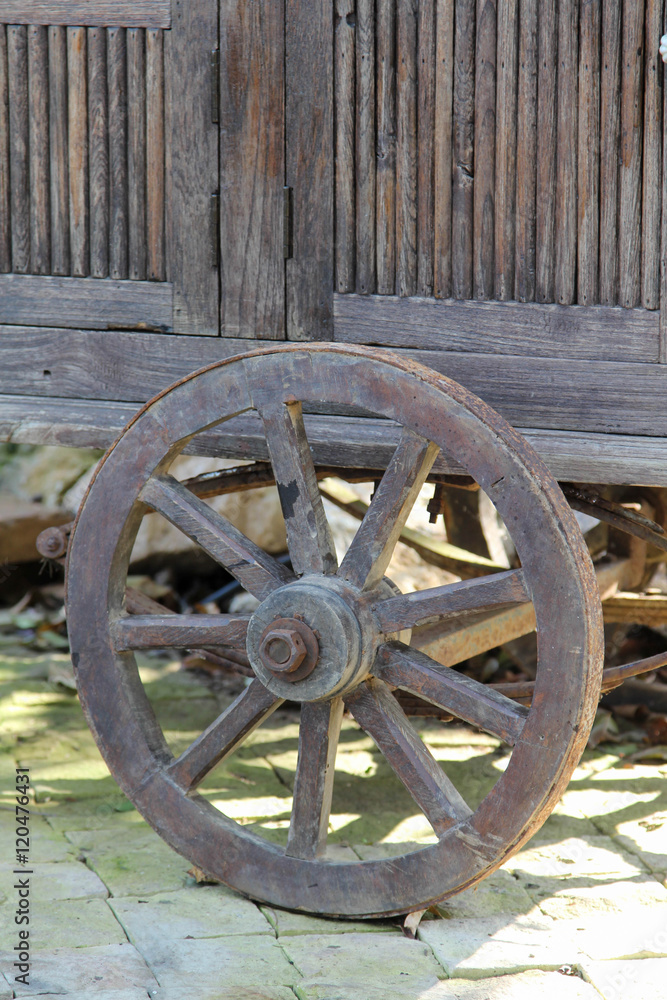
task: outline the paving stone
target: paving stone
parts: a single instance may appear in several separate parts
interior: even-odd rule
[[[576,884],[576,880],[561,880],[549,882],[553,892],[545,892],[542,886],[527,891],[546,915],[556,920],[584,919],[597,918],[603,915],[622,915],[630,908],[662,910],[667,906],[667,890],[653,877],[647,875],[624,881],[597,880],[592,884],[586,885]]]
[[[106,898],[108,894],[106,887],[97,875],[80,862],[51,863],[35,864],[24,870],[32,872],[23,876],[13,875],[14,867],[9,864],[0,864],[0,885],[10,889],[15,879],[21,877],[30,878],[30,897],[33,902],[70,899],[80,899],[88,897]]]
[[[328,983],[356,984],[360,987],[368,983],[382,983],[386,992],[418,988],[424,990],[436,984],[445,974],[436,961],[430,948],[420,941],[407,940],[398,930],[394,935],[361,933],[310,935],[286,937],[281,943],[287,955],[307,980],[320,979]]]
[[[243,986],[241,994],[238,987],[223,984],[203,986],[203,992],[197,994],[196,1000],[242,1000],[285,1000],[295,1000],[295,994],[290,987],[274,986],[269,984],[254,986]],[[192,991],[188,988],[177,987],[160,988],[155,996],[155,1000],[194,1000]],[[142,1000],[146,1000],[145,994]],[[100,1000],[105,1000],[101,996]]]
[[[35,901],[31,907],[30,940],[33,950],[48,950],[64,947],[80,948],[125,943],[127,936],[104,899],[72,899],[68,900]],[[17,942],[16,932],[20,929],[14,925],[14,905],[11,900],[0,907],[0,950],[11,950]]]
[[[17,998],[28,996],[81,994],[87,998],[93,996],[97,999],[115,991],[125,997],[127,990],[134,1000],[134,992],[143,988],[145,998],[147,993],[157,989],[158,983],[144,961],[131,944],[125,944],[77,949],[65,948],[33,953],[29,987],[13,983]],[[8,956],[4,955],[0,957],[5,970]]]
[[[288,987],[301,978],[300,974],[288,960],[277,941],[266,935],[220,937],[195,940],[162,941],[157,934],[142,950],[143,956],[154,972],[162,988],[166,991],[188,990],[191,998],[198,1000],[217,1000],[222,984],[227,991],[236,988],[240,997],[245,997],[245,988],[258,990],[268,984],[272,987]]]
[[[255,904],[222,886],[195,885],[176,892],[162,893],[145,897],[121,897],[110,900],[110,905],[131,940],[141,951],[152,945],[153,937],[166,942],[188,938],[195,939],[234,935],[274,935],[271,925]]]
[[[101,830],[68,831],[68,839],[78,847],[88,864],[108,888],[112,896],[133,896],[182,889],[188,880],[187,872],[192,864],[176,853],[150,829],[146,828],[121,837],[117,831]]]
[[[102,758],[98,756],[94,759],[79,759],[67,761],[48,762],[31,766],[31,782],[37,802],[49,802],[59,799],[73,800],[106,797],[115,792],[117,786]]]
[[[92,994],[96,1000],[148,1000],[149,996],[149,992],[145,989],[140,987],[127,987],[120,990],[116,990],[108,991],[104,990],[99,991],[95,990]],[[65,994],[67,1000],[90,1000],[91,992],[87,991],[82,992],[78,991]],[[62,994],[50,993],[45,994],[39,994],[39,1000],[62,1000]],[[159,997],[159,990],[156,990],[155,997]],[[2,1000],[2,994],[0,994],[0,1000]]]
[[[29,846],[27,853],[33,863],[64,861],[68,860],[73,861],[77,856],[77,850],[62,834],[53,830],[42,816],[36,813],[30,805],[30,814],[28,819],[29,835]],[[0,810],[0,836],[3,844],[10,844],[15,847],[17,821],[14,809]],[[20,844],[19,848],[25,852],[25,844]]]
[[[581,968],[585,979],[595,986],[605,1000],[661,1000],[666,996],[667,973],[667,958],[658,958],[629,961],[608,961],[602,962],[582,961]]]
[[[627,850],[638,856],[645,866],[654,872],[661,873],[667,870],[667,809],[659,812],[655,812],[639,820],[630,820],[619,824],[615,839]]]
[[[428,943],[449,977],[478,979],[498,974],[520,972],[529,969],[555,970],[564,965],[574,965],[578,957],[578,949],[575,943],[550,920],[534,908],[530,913],[513,916],[500,915],[476,918],[424,921],[418,929],[418,938]]]
[[[645,867],[637,858],[625,850],[610,837],[596,836],[595,837],[569,838],[557,844],[536,844],[523,849],[503,865],[504,869],[517,875],[520,879],[549,878],[560,878],[574,875],[578,877],[586,876],[605,877],[612,875],[620,877],[632,877],[645,872]]]
[[[563,975],[557,972],[531,970],[514,975],[500,976],[473,981],[458,979],[444,981],[424,990],[418,987],[408,987],[397,992],[385,989],[382,985],[364,986],[337,983],[325,984],[310,980],[296,985],[295,991],[299,1000],[600,1000],[600,995],[590,984],[583,982],[577,975]]]
[[[396,922],[387,920],[351,921],[344,921],[310,916],[267,906],[259,906],[265,917],[270,923],[279,938],[311,934],[339,934],[387,932],[396,930]]]
[[[635,905],[627,908],[623,914],[598,914],[594,918],[559,921],[559,926],[575,940],[582,953],[595,960],[637,959],[667,957],[667,905],[656,908],[647,906],[639,907]]]

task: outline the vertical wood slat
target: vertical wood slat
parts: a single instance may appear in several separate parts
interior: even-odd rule
[[[418,121],[417,125],[418,139],[417,190],[418,199],[417,216],[417,261],[418,295],[429,297],[433,295],[434,278],[434,185],[435,73],[436,45],[436,0],[421,0],[419,7],[418,34]]]
[[[50,26],[49,31],[49,101],[51,161],[50,166],[51,250],[52,275],[70,275],[69,195],[68,127],[67,29],[63,26]]]
[[[495,139],[497,15],[496,0],[477,0],[477,16],[475,74],[475,141],[474,217],[473,256],[473,296],[478,299],[493,299],[495,280],[494,251],[495,195]]]
[[[627,309],[639,306],[641,294],[641,180],[642,152],[643,70],[643,54],[644,4],[625,2],[623,10],[621,95],[619,245],[619,304]]]
[[[146,50],[145,30],[141,28],[127,29],[128,113],[128,225],[129,235],[128,258],[128,271],[130,280],[145,280],[147,274],[146,223]]]
[[[617,305],[619,300],[618,271],[618,193],[619,171],[621,39],[622,0],[604,0],[602,10],[600,81],[600,222],[599,245],[599,300],[602,305]]]
[[[107,48],[106,28],[94,27],[87,30],[88,61],[88,118],[90,179],[89,184],[90,212],[90,273],[92,277],[104,278],[109,276],[109,186]]]
[[[88,187],[89,182],[87,102],[87,41],[85,28],[67,28],[68,111],[69,189],[69,215],[71,274],[77,277],[89,276],[89,247]]]
[[[9,146],[10,142],[9,129],[9,91],[7,41],[6,26],[0,24],[0,219],[4,221],[0,229],[0,273],[11,272],[11,232],[9,223],[10,217],[10,174],[9,169],[10,153]]]
[[[517,101],[518,0],[498,0],[497,51],[496,171],[495,236],[495,298],[502,300],[512,299],[514,292],[515,236],[515,193]]]
[[[30,217],[31,235],[30,239],[31,257],[30,271],[34,274],[47,274],[51,273],[50,232],[49,110],[48,105],[49,66],[48,59],[48,38],[47,27],[31,25],[28,29],[29,102]]]
[[[659,362],[667,365],[667,86],[665,86],[663,77],[662,114],[663,129],[662,134],[662,163],[663,167],[662,176],[661,233],[660,273],[660,323]],[[666,3],[663,24],[663,32],[667,34],[667,5]]]
[[[109,195],[110,217],[109,258],[109,273],[112,278],[124,279],[129,277],[128,254],[128,165],[127,132],[127,83],[126,40],[124,28],[107,28],[107,69],[109,92],[108,112],[109,116]]]
[[[285,118],[289,140],[286,153],[287,184],[294,189],[294,258],[287,261],[287,336],[294,340],[331,340],[333,336],[334,225],[333,210],[333,165],[332,161],[334,108],[333,103],[333,0],[323,0],[315,5],[309,0],[291,0],[286,6],[286,86],[287,102]]]
[[[454,0],[437,0],[436,27],[435,113],[434,184],[434,295],[438,298],[448,298],[451,293],[452,258],[452,143],[454,32]]]
[[[28,273],[30,268],[29,135],[29,116],[27,30],[25,26],[8,26],[7,35],[9,86],[10,160],[12,270],[17,273]]]
[[[572,304],[575,298],[577,221],[577,145],[578,61],[578,22],[579,0],[558,0],[558,105],[556,183],[556,256],[554,290],[555,301],[560,304]]]
[[[515,299],[522,302],[534,301],[536,285],[536,163],[537,141],[537,95],[538,45],[537,6],[533,0],[520,0],[519,58],[518,71],[516,179]]]
[[[416,245],[417,179],[417,0],[404,0],[397,8],[397,113],[396,224],[397,260],[396,291],[399,296],[414,296],[417,288],[417,249]]]
[[[336,288],[339,293],[353,292],[355,288],[356,221],[355,195],[355,9],[354,0],[336,0],[336,15],[334,40],[336,129],[335,141],[336,185],[335,229],[336,259]],[[378,0],[379,4],[389,5],[393,8],[393,0]],[[378,185],[383,175],[379,169]]]
[[[475,80],[474,72],[475,58],[475,0],[457,0],[455,11],[453,115],[452,221],[452,296],[458,299],[466,299],[472,297],[473,229],[473,207]]]
[[[593,305],[599,301],[599,165],[600,143],[600,0],[591,0],[581,6],[580,15],[578,138],[578,177],[577,298],[580,305]]]
[[[662,109],[662,62],[659,52],[659,40],[661,32],[663,0],[646,0],[646,51],[644,117],[644,132],[641,241],[642,257],[641,269],[642,279],[641,305],[645,308],[654,310],[660,307],[660,232],[662,157],[662,138],[661,131]]]
[[[147,177],[147,276],[150,280],[165,281],[165,141],[164,118],[164,64],[163,31],[159,29],[146,29],[146,155]]]
[[[360,294],[372,294],[375,290],[376,237],[375,225],[376,176],[375,135],[375,0],[356,0],[356,110],[356,165],[357,185],[356,216],[357,249],[356,270],[356,291]]]
[[[540,302],[554,302],[555,263],[555,201],[556,193],[557,81],[558,62],[557,43],[558,38],[556,0],[542,0],[540,7],[538,36],[538,114],[536,200],[536,300]]]
[[[376,43],[377,169],[376,201],[376,286],[378,294],[394,294],[396,277],[396,116],[396,80],[395,63],[396,53],[395,30],[395,0],[377,0]]]

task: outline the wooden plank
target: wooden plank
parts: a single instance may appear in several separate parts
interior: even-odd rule
[[[418,62],[417,67],[418,101],[417,131],[418,135],[417,156],[417,189],[418,195],[417,218],[417,291],[420,296],[432,296],[434,285],[434,165],[435,101],[436,27],[436,0],[421,0],[418,13]]]
[[[536,164],[537,142],[537,61],[538,57],[537,6],[533,0],[520,0],[520,14],[517,111],[515,279],[515,289],[514,298],[522,302],[534,301],[536,284]]]
[[[109,276],[109,137],[107,58],[107,34],[104,28],[88,28],[88,103],[90,182],[89,186],[90,202],[90,273],[92,277],[105,278]]]
[[[147,278],[153,281],[164,281],[166,277],[165,256],[165,150],[164,87],[164,35],[160,29],[147,29],[146,34],[146,156],[147,178],[146,203],[147,219]]]
[[[372,343],[390,347],[418,347],[424,349],[618,361],[654,362],[658,360],[659,325],[657,315],[647,310],[623,311],[619,308],[567,306],[544,304],[485,303],[431,300],[404,300],[394,297],[373,297],[364,300],[356,296],[335,296],[335,340],[349,343]]]
[[[0,322],[15,324],[29,323],[34,326],[61,326],[73,328],[111,329],[139,327],[168,332],[171,326],[172,290],[171,285],[85,278],[41,277],[17,275],[0,275]]]
[[[50,157],[51,255],[51,270],[53,275],[70,275],[69,204],[69,171],[67,131],[68,123],[67,33],[65,27],[53,26],[49,28],[49,79]]]
[[[126,279],[129,275],[128,253],[129,249],[128,232],[128,167],[127,144],[127,84],[126,33],[124,28],[110,28],[107,32],[107,66],[109,89],[109,193],[110,215],[109,248],[109,275],[115,279]]]
[[[396,277],[396,85],[396,40],[395,5],[394,0],[377,0],[376,33],[376,59],[377,156],[376,205],[376,272],[377,292],[384,295],[394,293]],[[341,109],[337,99],[336,114],[340,115]]]
[[[146,49],[145,31],[139,28],[127,30],[128,106],[128,222],[129,234],[128,263],[130,280],[145,280],[147,276],[146,219]],[[164,174],[164,156],[161,169]]]
[[[665,438],[528,429],[522,427],[521,432],[540,455],[557,478],[568,481],[627,484],[646,484],[667,487],[667,442]],[[24,395],[0,395],[0,439],[25,444],[39,444],[103,448],[109,447],[136,412],[139,402],[120,402]],[[390,459],[398,439],[398,427],[384,420],[306,415],[306,427],[315,462],[324,465],[384,467]],[[198,435],[186,449],[186,453],[236,459],[267,459],[263,430],[256,414],[248,413],[223,426]],[[459,473],[463,471],[454,460],[441,453],[434,466],[434,472]],[[206,339],[207,347],[223,346],[230,355],[243,349],[244,341],[220,341]]]
[[[10,189],[10,143],[9,120],[9,87],[6,25],[0,25],[0,217],[3,221],[0,231],[0,272],[7,272],[11,270],[12,264],[11,260]]]
[[[557,303],[566,305],[574,303],[576,295],[577,232],[577,151],[578,17],[579,5],[578,0],[560,0],[558,7],[558,54],[556,200],[556,254],[554,284],[554,298]]]
[[[494,227],[495,217],[495,143],[497,15],[496,0],[477,0],[476,52],[475,65],[475,133],[474,148],[475,152],[473,266],[473,296],[477,299],[490,299],[494,297],[495,275],[494,253],[495,245]]]
[[[438,0],[436,18],[435,140],[434,146],[434,295],[438,298],[446,298],[451,294],[452,190],[452,130],[454,58],[454,0]]]
[[[332,334],[334,275],[333,162],[334,137],[333,128],[333,0],[291,0],[286,9],[286,182],[294,191],[293,235],[294,257],[286,265],[286,291],[287,337],[291,340],[329,340]]]
[[[640,304],[641,298],[641,187],[644,45],[644,4],[624,3],[623,10],[621,91],[620,193],[619,210],[619,302],[623,307],[632,308]]]
[[[213,248],[208,238],[211,228],[211,197],[220,187],[218,160],[218,127],[211,121],[211,52],[217,45],[218,31],[217,6],[209,0],[189,0],[174,7],[172,29],[165,40],[166,132],[167,221],[166,238],[168,251],[167,272],[174,288],[174,329],[180,333],[218,335],[219,319],[218,272],[212,258]]]
[[[338,292],[352,292],[355,288],[356,233],[355,204],[355,21],[354,0],[336,0],[335,43],[335,94],[336,122],[335,145],[336,167],[335,186],[335,261],[336,271],[335,286]],[[393,11],[393,0],[377,0],[384,8]],[[385,55],[378,53],[379,66],[386,72]],[[379,33],[378,44],[386,42],[385,34]]]
[[[460,0],[456,3],[455,16],[453,114],[452,218],[452,294],[455,299],[468,299],[472,297],[473,245],[473,209],[475,86],[475,0]]]
[[[536,201],[536,262],[535,295],[537,302],[554,302],[555,249],[556,144],[557,128],[557,27],[556,0],[542,0],[538,21],[538,118],[540,125],[537,136]]]
[[[667,364],[667,88],[663,86],[663,137],[662,160],[663,167],[662,180],[661,244],[660,271],[660,348],[659,359],[662,364]],[[667,9],[665,15],[667,21]],[[667,22],[664,27],[667,29]]]
[[[593,0],[581,6],[580,20],[578,137],[578,175],[577,300],[581,305],[593,305],[599,301],[599,167],[600,145],[600,30],[601,0]]]
[[[502,300],[512,299],[514,294],[516,145],[517,107],[517,96],[518,0],[499,0],[497,32],[498,50],[500,57],[497,61],[496,157],[495,240],[495,298]]]
[[[47,274],[51,272],[50,249],[50,201],[49,188],[50,184],[49,165],[49,73],[47,28],[43,26],[28,26],[29,98],[30,223],[31,228],[30,241],[31,262],[30,269],[33,274]]]
[[[416,295],[417,283],[417,248],[416,244],[417,182],[417,6],[416,0],[407,0],[397,7],[396,17],[397,21],[397,150],[396,173],[396,231],[397,259],[396,292],[403,297]]]
[[[375,292],[376,235],[375,228],[376,174],[376,139],[375,122],[376,112],[375,89],[375,0],[357,0],[356,7],[356,247],[356,291],[360,294],[370,294]]]
[[[622,0],[605,0],[602,9],[600,84],[600,119],[602,125],[600,139],[600,227],[599,292],[600,302],[605,305],[617,305],[619,300],[618,275],[618,193],[619,171],[621,31]]]
[[[281,339],[284,335],[283,192],[284,183],[283,2],[270,5],[249,5],[241,0],[224,0],[221,9],[220,45],[221,91],[220,103],[221,113],[221,319],[223,336]]]
[[[30,268],[30,212],[28,70],[27,28],[9,25],[7,29],[7,39],[9,82],[9,98],[11,209],[12,270],[17,273],[27,273]]]
[[[69,195],[69,217],[71,272],[73,276],[82,277],[89,275],[90,255],[88,201],[89,180],[87,98],[87,60],[86,29],[81,27],[67,28],[68,107]]]
[[[643,152],[641,266],[642,287],[641,304],[648,309],[658,309],[660,305],[660,245],[662,162],[662,62],[656,41],[661,34],[663,0],[646,0],[646,56],[644,98],[644,145]]]
[[[111,3],[107,0],[20,0],[0,0],[0,23],[21,24],[91,26],[149,26],[157,28],[169,28],[171,24],[171,0],[115,0]]]

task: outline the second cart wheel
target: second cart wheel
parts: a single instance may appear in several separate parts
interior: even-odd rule
[[[177,851],[243,894],[275,905],[315,913],[350,916],[385,915],[422,907],[471,885],[494,870],[529,837],[554,807],[584,748],[596,706],[601,670],[601,612],[594,572],[576,522],[552,476],[528,445],[487,405],[454,382],[418,364],[377,350],[321,345],[266,348],[198,371],[161,394],[141,411],[102,460],[79,513],[70,548],[67,588],[70,637],[80,695],[90,726],[114,777],[147,820]],[[401,596],[384,575],[410,509],[440,450],[461,464],[489,496],[509,528],[522,568]],[[438,841],[387,860],[333,863],[324,858],[338,735],[345,705],[384,756],[435,830]],[[261,418],[286,524],[291,570],[265,553],[168,473],[171,462],[197,433],[254,408]],[[124,599],[129,558],[141,518],[147,510],[156,510],[222,564],[261,603],[252,615],[127,615]],[[346,555],[338,562],[318,488],[304,425],[302,403],[329,411],[353,407],[396,421],[402,428],[399,443]],[[235,823],[197,792],[204,778],[285,700],[301,703],[299,747],[289,834],[284,848]],[[410,630],[418,625],[533,600],[538,638],[538,674],[530,710],[407,646]],[[245,648],[255,675],[243,693],[178,757],[172,754],[139,678],[134,649],[207,647]],[[393,692],[397,688],[417,695],[499,738],[513,748],[506,770],[475,810],[465,801],[402,710]]]

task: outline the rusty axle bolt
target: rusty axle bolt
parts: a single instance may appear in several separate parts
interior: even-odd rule
[[[276,676],[291,682],[299,681],[312,672],[316,663],[319,650],[317,640],[311,630],[304,622],[287,619],[279,619],[265,629],[259,645],[259,656],[264,667]]]
[[[41,532],[36,541],[36,548],[43,557],[56,560],[66,555],[68,547],[69,536],[72,526],[70,523],[62,526],[56,526],[48,528]]]

